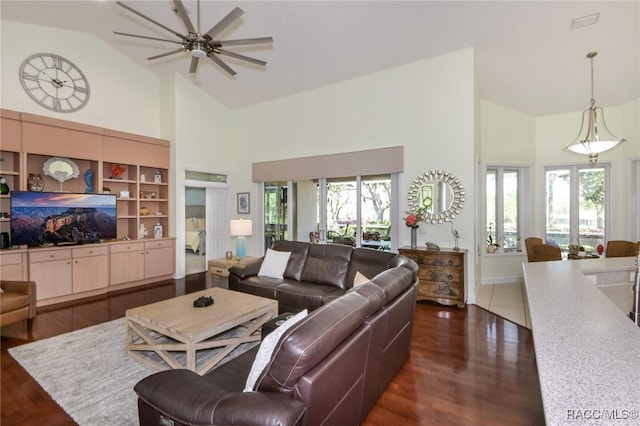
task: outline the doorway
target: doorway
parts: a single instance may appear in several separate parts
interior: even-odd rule
[[[203,272],[207,270],[207,260],[222,257],[229,246],[228,191],[227,176],[209,172],[185,170],[185,195],[184,228],[185,242],[184,246],[185,254],[185,275]]]
[[[206,265],[206,188],[186,187],[185,190],[185,274],[188,275],[205,271]]]

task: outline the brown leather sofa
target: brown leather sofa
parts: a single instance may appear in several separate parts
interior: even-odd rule
[[[404,256],[389,252],[365,248],[354,248],[349,246],[333,244],[312,244],[306,242],[279,240],[273,242],[272,250],[292,253],[282,279],[257,276],[264,259],[263,257],[245,267],[233,267],[229,269],[229,289],[278,300],[280,313],[300,311],[304,309],[313,310],[343,294],[352,286],[357,272],[370,279],[384,271],[398,266],[408,260]]]
[[[35,282],[29,281],[18,281],[2,280],[0,283],[0,288],[2,288],[2,293],[0,293],[0,326],[6,325],[20,321],[27,320],[27,326],[30,331],[36,314],[36,286]]]
[[[375,276],[371,281],[353,288],[312,312],[285,332],[280,338],[270,359],[251,392],[242,392],[258,348],[249,351],[202,376],[185,369],[158,372],[140,381],[134,389],[138,396],[139,419],[141,425],[173,424],[178,425],[356,425],[362,422],[409,355],[415,305],[418,268],[414,261],[405,258],[404,262]]]

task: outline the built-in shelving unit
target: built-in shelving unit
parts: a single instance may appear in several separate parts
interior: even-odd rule
[[[170,204],[170,146],[169,141],[30,114],[0,109],[0,176],[5,178],[11,190],[28,190],[27,179],[30,174],[40,174],[44,182],[44,191],[53,192],[59,191],[81,193],[89,191],[84,175],[91,169],[93,193],[104,193],[107,186],[117,198],[117,240],[101,244],[72,247],[18,248],[0,251],[0,263],[12,279],[36,279],[38,287],[38,306],[61,302],[94,295],[172,277],[175,270],[175,239],[171,236],[169,208]],[[43,164],[52,157],[65,157],[77,163],[80,174],[78,178],[67,180],[61,187],[58,181],[43,173]],[[10,194],[0,194],[0,214],[0,228],[0,232],[10,232]],[[159,222],[163,228],[163,238],[154,238],[154,226]],[[147,229],[147,235],[139,235],[141,224]]]

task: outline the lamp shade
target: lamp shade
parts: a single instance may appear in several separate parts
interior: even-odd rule
[[[602,108],[592,106],[583,112],[583,119],[578,137],[566,149],[578,154],[588,155],[592,163],[596,163],[598,154],[610,150],[620,143],[625,142],[625,139],[617,137],[610,132],[604,121],[604,113]]]
[[[252,220],[246,220],[241,219],[237,220],[230,220],[230,234],[233,236],[247,236],[252,235]]]
[[[595,164],[600,153],[610,150],[626,140],[615,136],[611,132],[607,127],[605,122],[603,109],[595,105],[594,88],[594,75],[593,58],[597,56],[597,52],[588,52],[587,57],[591,62],[591,96],[590,107],[583,112],[582,120],[579,132],[577,138],[569,145],[565,149],[578,154],[587,155],[591,164]]]

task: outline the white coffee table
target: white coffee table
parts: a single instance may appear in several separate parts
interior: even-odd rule
[[[207,372],[242,343],[259,341],[261,326],[270,319],[277,316],[278,308],[277,301],[243,293],[219,288],[212,288],[132,309],[126,310],[126,348],[130,356],[157,370],[185,368],[202,375]],[[198,366],[197,361],[198,352],[210,348],[223,348],[215,356]],[[214,300],[214,305],[202,308],[193,307],[193,301],[202,296],[211,296]],[[218,335],[242,325],[245,328],[232,337]],[[161,360],[148,356],[153,351]],[[184,353],[184,361],[180,361],[179,353]]]

